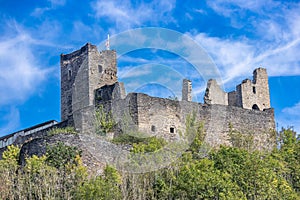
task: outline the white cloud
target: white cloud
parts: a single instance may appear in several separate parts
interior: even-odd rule
[[[259,41],[255,41],[243,38],[241,39],[223,39],[216,37],[211,37],[204,33],[200,33],[193,36],[197,42],[203,46],[205,50],[209,53],[221,72],[223,81],[223,83],[229,83],[239,77],[251,77],[249,73],[258,67],[263,67],[267,68],[269,76],[300,75],[300,60],[297,53],[300,51],[300,39],[296,39],[285,44],[272,44],[271,46],[267,43],[259,43]]]
[[[279,3],[272,0],[253,0],[249,1],[239,0],[215,0],[213,1],[207,1],[207,4],[216,12],[222,15],[227,16],[232,16],[232,14],[234,14],[238,12],[242,12],[245,10],[249,10],[253,12],[257,12],[259,13],[263,12],[263,10],[267,9],[271,9],[275,8],[279,6]]]
[[[65,5],[67,0],[47,0],[51,3],[52,7],[59,6],[64,6]]]
[[[250,66],[253,59],[255,51],[254,47],[248,44],[247,41],[238,40],[230,39],[225,40],[215,37],[210,37],[203,33],[201,33],[194,36],[195,40],[202,45],[205,50],[211,55],[213,60],[216,64],[221,72],[224,83],[238,76],[244,76],[249,73],[254,66]]]
[[[294,105],[295,106],[284,108],[279,115],[280,116],[277,116],[279,128],[283,127],[292,126],[297,133],[299,134],[300,132],[300,102],[299,102]]]
[[[173,17],[171,17],[170,13],[175,6],[175,0],[167,0],[165,1],[155,0],[148,3],[142,3],[135,5],[128,0],[121,1],[119,0],[112,1],[98,0],[92,4],[92,8],[94,9],[96,18],[107,18],[117,26],[119,30],[127,29],[131,28],[135,26],[142,26],[146,22],[150,22],[154,25],[159,22],[169,23],[174,21]]]
[[[242,77],[249,76],[249,72],[258,67],[263,67],[267,68],[269,76],[300,75],[300,60],[298,55],[300,51],[300,4],[294,4],[287,6],[283,3],[274,2],[269,0],[267,1],[248,1],[234,0],[228,1],[219,0],[215,1],[209,1],[209,5],[217,12],[235,21],[239,20],[243,24],[251,27],[251,33],[248,37],[248,31],[241,37],[232,37],[223,38],[213,37],[205,33],[198,33],[193,35],[196,41],[202,45],[212,57],[222,73],[224,83],[230,82],[238,77]],[[244,10],[250,10],[257,15],[246,20],[234,14],[237,12],[241,12]],[[271,16],[269,11],[273,11]]]
[[[300,120],[300,102],[299,102],[292,107],[285,108],[281,111],[284,113],[292,116],[295,116]],[[300,125],[300,121],[299,122]]]
[[[140,77],[142,76],[151,74],[151,68],[149,66],[145,65],[142,66],[144,67],[138,66],[139,67],[130,66],[124,67],[119,69],[118,73],[118,77],[121,79],[126,79]]]
[[[8,133],[10,133],[15,130],[19,126],[20,122],[20,114],[18,110],[14,107],[10,107],[8,111],[5,111],[5,114],[2,116],[0,116],[0,124],[5,124],[4,126],[0,126],[0,137]],[[1,110],[0,112],[1,114]]]
[[[0,39],[0,71],[1,69],[0,78],[0,105],[11,105],[22,102],[35,92],[43,82],[52,69],[44,69],[40,67],[34,56],[34,53],[31,45],[36,42],[32,37],[25,32],[20,29],[15,22],[11,22],[16,25],[15,29],[16,33],[13,35],[2,36]]]
[[[42,16],[45,12],[55,9],[58,7],[64,6],[65,5],[67,0],[48,0],[48,2],[52,5],[50,5],[46,7],[38,7],[34,9],[34,10],[31,14],[31,16],[38,17]]]

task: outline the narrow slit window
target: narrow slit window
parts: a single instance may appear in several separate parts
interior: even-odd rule
[[[256,94],[256,87],[253,86],[252,90],[253,88],[253,93]]]
[[[70,69],[68,69],[68,80],[71,80],[72,76],[72,70]]]
[[[98,65],[98,69],[99,73],[102,73],[103,69],[102,65]]]

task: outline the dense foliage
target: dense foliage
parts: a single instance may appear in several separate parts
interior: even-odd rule
[[[293,129],[284,129],[277,134],[278,147],[271,152],[253,151],[253,148],[240,148],[245,145],[238,144],[234,147],[223,146],[218,149],[212,149],[207,153],[203,154],[203,148],[206,147],[203,141],[205,135],[201,124],[196,128],[197,134],[189,149],[175,162],[161,170],[139,174],[128,173],[117,170],[110,166],[106,167],[102,175],[92,178],[88,176],[86,169],[82,164],[79,151],[75,148],[66,146],[60,143],[48,148],[46,155],[41,157],[34,156],[26,160],[26,165],[22,167],[18,164],[19,154],[19,148],[12,146],[3,154],[3,158],[0,162],[0,199],[300,199],[300,141]],[[136,141],[130,143],[133,147],[131,153],[141,153],[154,152],[164,147],[167,143],[162,139],[156,137]],[[122,143],[133,138],[126,136],[117,141]],[[243,144],[256,145],[243,140]]]

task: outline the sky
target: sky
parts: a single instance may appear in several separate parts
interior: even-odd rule
[[[0,136],[8,134],[52,119],[60,122],[60,55],[69,53],[78,49],[89,42],[98,46],[99,50],[105,49],[104,44],[108,34],[117,41],[123,33],[130,30],[145,29],[153,27],[167,31],[171,30],[190,39],[197,47],[191,47],[191,52],[205,51],[207,59],[212,60],[220,78],[217,82],[228,92],[234,90],[236,85],[246,78],[252,78],[252,73],[255,68],[262,67],[268,70],[271,100],[271,105],[275,110],[276,128],[292,126],[298,133],[300,130],[300,1],[251,0],[247,1],[241,0],[162,0],[145,1],[135,0],[95,0],[91,1],[47,0],[34,1],[30,0],[17,1],[0,0]],[[206,77],[198,76],[197,72],[205,70],[196,68],[177,52],[164,46],[164,42],[156,38],[158,43],[156,47],[141,47],[122,54],[118,51],[119,80],[124,82],[127,92],[139,91],[156,96],[180,98],[180,82],[183,77],[192,78],[194,95],[193,100],[203,102],[203,94],[206,84]],[[138,33],[130,42],[136,42],[140,39]],[[110,48],[118,50],[118,46],[113,41]],[[181,47],[179,43],[175,48]]]

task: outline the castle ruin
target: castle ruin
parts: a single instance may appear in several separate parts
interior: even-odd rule
[[[222,144],[231,145],[229,135],[232,128],[236,131],[243,133],[252,135],[258,149],[266,149],[269,131],[275,130],[274,111],[270,105],[270,98],[268,80],[266,69],[260,68],[256,69],[253,73],[253,80],[246,79],[240,84],[236,86],[236,90],[228,93],[223,91],[215,80],[208,81],[203,103],[192,102],[192,82],[184,78],[182,88],[182,101],[155,97],[140,93],[132,93],[126,94],[124,84],[118,81],[117,74],[117,56],[115,50],[106,50],[99,52],[96,46],[88,43],[80,49],[69,54],[61,54],[61,123],[42,124],[45,129],[39,128],[29,134],[32,137],[39,132],[47,130],[52,126],[64,127],[65,126],[73,126],[80,131],[84,132],[94,131],[94,118],[95,108],[101,105],[106,112],[110,112],[118,125],[116,131],[119,135],[127,131],[121,125],[125,119],[129,122],[129,126],[134,128],[140,132],[145,133],[149,136],[156,136],[171,140],[178,138],[180,134],[184,134],[186,126],[186,120],[189,115],[194,114],[197,121],[203,122],[206,133],[206,142],[213,146],[218,146]],[[29,135],[23,136],[18,132],[0,138],[0,149],[15,142],[22,143]],[[30,130],[26,129],[28,134]]]
[[[61,55],[61,112],[62,120],[71,120],[77,129],[86,131],[94,127],[91,123],[95,107],[102,105],[107,112],[111,112],[117,123],[121,123],[125,116],[130,119],[131,125],[136,127],[137,130],[151,136],[155,135],[169,139],[177,138],[180,133],[184,133],[185,129],[186,117],[192,113],[196,114],[196,120],[201,121],[205,124],[205,129],[207,133],[207,142],[214,146],[222,144],[229,144],[228,138],[229,126],[243,133],[250,132],[255,135],[256,139],[260,140],[261,134],[266,133],[275,128],[274,115],[273,109],[270,106],[270,100],[268,80],[266,69],[260,68],[256,69],[253,74],[253,80],[246,79],[236,87],[236,91],[227,93],[222,90],[215,80],[209,80],[204,98],[204,104],[192,102],[192,84],[190,80],[184,79],[182,87],[182,101],[168,99],[155,97],[140,93],[130,93],[126,95],[124,84],[119,82],[117,78],[117,67],[116,52],[112,50],[106,50],[99,52],[95,46],[88,43],[78,51],[65,55]],[[121,133],[125,130],[119,130]]]

